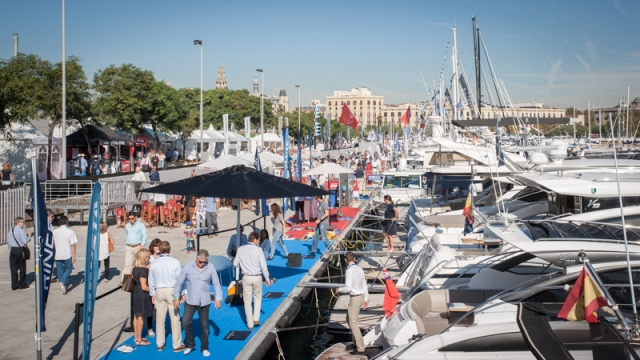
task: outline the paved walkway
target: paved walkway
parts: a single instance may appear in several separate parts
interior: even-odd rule
[[[29,290],[11,291],[8,258],[8,246],[0,246],[0,296],[3,304],[0,314],[3,325],[0,329],[0,360],[20,360],[34,358],[36,353],[36,343],[34,339],[35,315],[34,270],[33,260],[28,261],[27,266]],[[62,295],[56,283],[52,284],[46,311],[47,332],[42,333],[42,349],[43,359],[71,359],[73,355],[74,309],[75,303],[83,301],[83,286],[85,259],[86,225],[80,225],[71,218],[71,227],[76,233],[79,240],[76,260],[70,281],[71,287],[66,295]],[[129,294],[122,291],[118,291],[97,301],[93,329],[92,359],[102,357],[112,347],[132,335],[120,331],[128,325],[129,309]],[[108,227],[116,243],[115,252],[110,255],[112,281],[106,283],[102,282],[102,269],[98,291],[99,295],[115,288],[119,282],[120,270],[124,263],[124,228],[117,229],[115,225]],[[148,230],[148,242],[157,237],[172,242],[172,255],[184,263],[195,258],[194,254],[187,255],[184,242],[178,242],[183,230],[155,227]],[[207,249],[211,255],[225,255],[231,232],[217,236],[201,238],[201,248]],[[221,209],[219,219],[220,230],[235,227],[237,212],[229,209]],[[254,212],[244,209],[241,213],[241,222],[246,223],[257,218]],[[255,225],[260,227],[263,223],[261,219]],[[267,229],[271,229],[270,222],[267,218]],[[30,241],[30,245],[33,254],[33,245]]]

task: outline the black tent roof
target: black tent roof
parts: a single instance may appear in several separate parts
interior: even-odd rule
[[[88,137],[92,146],[98,145],[100,141],[109,143],[116,142],[115,144],[124,145],[128,144],[129,139],[118,134],[107,126],[102,126],[88,125],[67,136],[67,146],[86,146],[87,144],[85,136],[82,132],[87,132]]]

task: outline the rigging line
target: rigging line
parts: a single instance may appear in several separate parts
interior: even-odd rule
[[[638,329],[638,321],[637,306],[635,298],[635,294],[631,269],[626,226],[625,221],[624,210],[622,198],[621,193],[620,183],[616,149],[614,143],[613,150],[614,160],[617,186],[619,203],[621,215],[622,229],[625,247],[625,251],[629,281],[631,291],[630,291],[633,307],[634,323],[635,331],[639,330]],[[613,124],[610,118],[610,125],[613,133]]]
[[[484,39],[481,33],[479,32],[480,41],[482,42],[482,45],[485,52],[485,57],[488,63],[493,81],[494,85],[496,88],[496,92],[498,92],[495,71],[494,71],[492,63],[488,53]],[[498,98],[499,104],[501,106],[503,105],[500,98]]]

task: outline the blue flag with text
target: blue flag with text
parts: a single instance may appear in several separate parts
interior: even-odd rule
[[[267,199],[261,199],[260,202],[261,212],[262,216],[269,216],[269,210],[267,202]],[[261,162],[260,159],[258,149],[256,149],[255,157],[254,162],[254,168],[258,171],[262,172]]]
[[[40,286],[39,293],[41,297],[40,302],[40,315],[41,331],[46,331],[45,320],[45,311],[53,273],[54,259],[55,252],[52,232],[53,228],[49,221],[46,206],[39,182],[36,181],[32,187],[31,198],[31,208],[35,213],[35,205],[37,201],[37,214],[34,214],[34,218],[38,223],[38,232],[35,236],[35,241],[39,243],[40,257],[33,256],[34,262],[39,258],[39,264],[34,264],[40,268],[38,274],[40,282]],[[32,171],[36,171],[34,168]]]
[[[93,318],[96,298],[98,273],[99,262],[98,264],[100,233],[100,198],[101,186],[99,182],[96,182],[93,187],[90,205],[89,219],[87,229],[86,258],[84,280],[84,322],[82,359],[86,360],[90,359],[90,352],[92,340],[92,332]]]

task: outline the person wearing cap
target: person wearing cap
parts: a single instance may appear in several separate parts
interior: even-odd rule
[[[85,160],[85,155],[82,153],[81,152],[78,156],[78,165],[80,169],[80,172],[82,175],[86,175],[86,171],[88,166],[88,163],[86,159]]]
[[[91,164],[90,171],[91,175],[95,176],[99,176],[103,174],[102,173],[103,169],[100,161],[98,156],[94,154]]]

